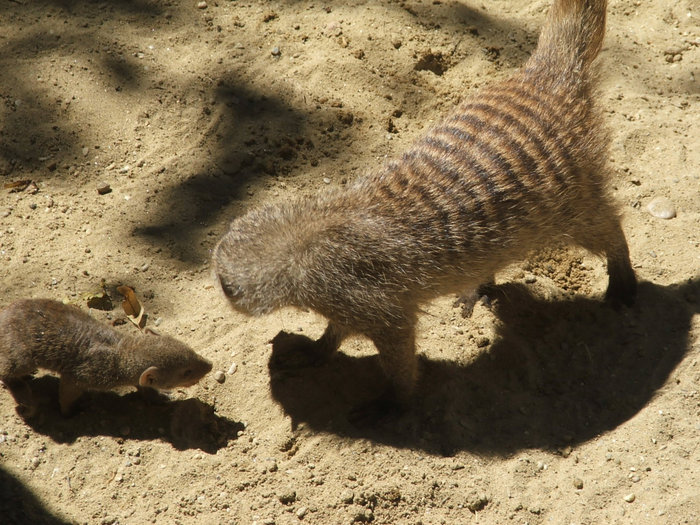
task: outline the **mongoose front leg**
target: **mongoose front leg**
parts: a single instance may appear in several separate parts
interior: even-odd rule
[[[348,419],[357,426],[370,426],[388,416],[400,414],[408,408],[414,393],[418,377],[418,361],[415,351],[415,338],[414,327],[408,328],[386,328],[375,335],[370,336],[378,351],[381,365],[389,384],[385,391],[377,398],[362,404],[352,410]]]
[[[61,414],[66,417],[72,415],[75,402],[83,393],[83,389],[80,388],[70,376],[62,375],[59,382],[59,403]]]
[[[370,336],[378,350],[381,365],[389,383],[388,397],[400,408],[406,408],[409,404],[414,393],[418,377],[418,360],[416,355],[415,336],[414,326],[402,328],[387,328],[377,335]]]
[[[273,348],[273,354],[270,360],[270,367],[274,369],[288,369],[319,365],[328,361],[337,350],[345,337],[349,334],[348,330],[333,321],[329,321],[325,331],[319,339],[314,341],[308,337],[298,334],[294,334],[283,331],[279,332],[272,340]]]
[[[19,415],[24,418],[30,418],[36,414],[37,408],[36,403],[33,397],[31,389],[28,383],[24,379],[18,378],[10,378],[2,381],[12,395],[17,405],[16,410]]]

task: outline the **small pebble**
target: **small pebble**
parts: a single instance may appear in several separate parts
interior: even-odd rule
[[[342,503],[346,504],[350,504],[352,503],[354,499],[354,495],[353,491],[349,490],[344,490],[340,495],[340,499]]]
[[[205,9],[209,6],[208,5],[206,1],[199,1],[197,4],[197,8],[200,9]]]
[[[489,338],[485,336],[478,336],[476,339],[476,344],[478,348],[482,348],[487,346],[491,343],[490,342]]]
[[[670,219],[676,217],[676,211],[675,207],[671,201],[664,197],[657,197],[650,202],[647,206],[647,209],[652,216],[662,219]]]
[[[223,371],[219,370],[214,373],[214,378],[218,383],[222,384],[226,381],[226,377]]]
[[[630,493],[630,494],[625,495],[623,499],[627,502],[630,503],[634,502],[636,498],[636,497],[634,493]]]
[[[277,496],[279,501],[284,505],[288,505],[296,501],[297,497],[296,492],[291,489],[281,492]]]
[[[281,55],[281,51],[279,47],[277,46],[276,46],[271,50],[271,54],[274,56],[279,56]]]
[[[98,194],[103,195],[111,192],[112,190],[111,186],[107,183],[103,182],[99,184],[98,183],[97,190]]]
[[[232,363],[227,373],[228,375],[232,375],[236,372],[237,368],[237,364],[236,363]]]
[[[308,511],[309,510],[305,507],[300,507],[296,512],[296,514],[299,519],[303,519],[307,513]]]
[[[583,488],[583,481],[579,478],[575,478],[573,482],[575,488],[579,490]]]

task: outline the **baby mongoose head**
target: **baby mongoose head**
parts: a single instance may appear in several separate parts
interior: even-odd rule
[[[138,380],[139,386],[149,387],[161,390],[168,390],[178,387],[188,387],[195,384],[212,369],[212,363],[195,352],[188,346],[172,337],[159,335],[148,329],[144,335],[122,341],[125,348],[119,350],[127,351],[133,350],[134,354],[139,353],[138,361],[143,369]]]

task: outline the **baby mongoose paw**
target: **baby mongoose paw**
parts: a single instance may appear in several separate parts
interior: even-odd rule
[[[318,366],[328,359],[327,353],[322,352],[317,341],[303,335],[281,331],[270,341],[273,347],[273,351],[269,363],[269,368],[280,370],[301,368],[314,366]]]
[[[15,410],[18,416],[23,419],[26,420],[34,418],[37,414],[38,410],[36,405],[19,404],[15,406]]]

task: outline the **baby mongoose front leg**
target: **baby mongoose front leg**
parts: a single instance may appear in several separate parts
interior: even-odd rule
[[[72,415],[77,399],[83,394],[84,390],[78,386],[73,378],[70,375],[64,374],[60,376],[59,387],[59,401],[60,411],[63,416],[68,416]]]
[[[8,389],[15,400],[17,413],[23,417],[30,418],[36,413],[37,408],[36,403],[33,397],[31,389],[27,381],[21,378],[9,378],[2,381]]]

